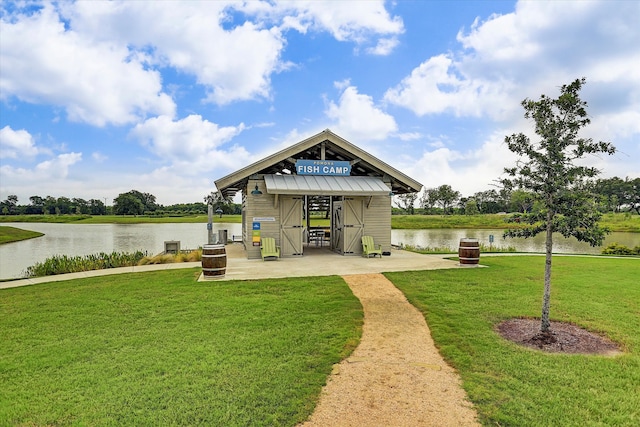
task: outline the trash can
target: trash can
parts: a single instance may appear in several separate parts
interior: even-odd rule
[[[228,240],[228,230],[224,229],[225,230],[218,230],[218,244],[221,244],[226,245]]]

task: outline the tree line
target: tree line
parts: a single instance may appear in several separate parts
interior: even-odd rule
[[[5,200],[0,202],[0,211],[2,215],[60,215],[65,214],[88,215],[150,215],[154,216],[207,214],[208,208],[205,202],[184,203],[165,206],[157,204],[156,196],[136,190],[131,190],[125,193],[120,193],[113,201],[112,206],[107,206],[103,200],[45,196],[30,196],[28,204],[20,205],[17,196],[11,195]],[[449,185],[442,185],[435,188],[426,188],[419,193],[412,193],[396,196],[397,208],[394,213],[417,214],[487,214],[505,212],[527,213],[537,208],[532,193],[521,189],[509,190],[505,188],[486,190],[464,197]],[[596,196],[599,210],[604,213],[611,212],[634,211],[640,215],[640,178],[633,179],[615,177],[604,179],[598,179],[592,184],[592,191]],[[215,197],[211,200],[216,211],[223,214],[241,214],[241,206],[219,197]]]
[[[30,196],[28,204],[20,205],[16,195],[9,195],[6,200],[0,202],[0,212],[4,215],[62,215],[66,214],[83,215],[144,215],[159,216],[207,214],[208,210],[207,203],[201,202],[176,204],[168,206],[159,205],[155,195],[135,190],[131,190],[125,193],[121,193],[114,199],[112,206],[107,206],[103,200],[97,199],[86,200],[81,198]],[[241,214],[241,206],[221,198],[215,201],[214,208],[218,213],[227,214]]]
[[[535,201],[534,193],[519,188],[509,189],[505,187],[478,192],[468,197],[463,197],[460,192],[455,190],[449,185],[442,185],[435,188],[426,188],[419,193],[412,193],[396,196],[397,213],[416,214],[464,214],[468,215],[507,212],[529,213],[539,209],[539,203]],[[599,179],[589,184],[591,192],[595,195],[598,208],[601,213],[613,212],[634,211],[640,215],[640,178],[633,179],[615,177],[604,179]]]

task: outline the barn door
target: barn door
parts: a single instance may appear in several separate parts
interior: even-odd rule
[[[344,254],[349,254],[362,253],[361,240],[364,228],[364,204],[362,198],[345,198],[343,200],[343,228]]]
[[[339,251],[337,252],[342,252],[343,246],[343,237],[342,230],[343,232],[342,209],[342,201],[334,201],[332,205],[333,205],[332,214],[332,227],[330,235],[331,237],[331,249]]]
[[[282,256],[298,256],[303,254],[303,197],[295,196],[297,197],[282,197],[280,203],[281,227],[281,252]]]

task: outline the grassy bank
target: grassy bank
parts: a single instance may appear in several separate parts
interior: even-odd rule
[[[503,229],[518,225],[505,222],[507,215],[487,214],[480,215],[393,215],[391,220],[392,228],[397,229]],[[162,217],[148,216],[121,216],[111,215],[99,216],[77,215],[9,215],[0,217],[0,222],[45,222],[89,224],[108,223],[128,224],[149,223],[206,223],[208,219],[207,215]],[[603,214],[601,225],[607,227],[612,231],[629,232],[640,232],[640,216],[629,213]],[[241,223],[241,215],[225,215],[213,218],[215,223]],[[329,219],[312,218],[313,226],[329,226]]]
[[[603,259],[568,257],[555,257],[551,309],[552,320],[569,321],[591,330],[604,333],[622,345],[627,353],[617,357],[547,354],[522,348],[501,338],[494,330],[495,325],[505,319],[524,316],[540,317],[544,267],[544,257],[485,257],[481,262],[490,268],[393,273],[386,274],[424,314],[437,346],[447,361],[459,371],[468,394],[478,410],[483,425],[564,426],[598,426],[602,425],[635,426],[640,424],[640,290],[637,280],[640,263],[634,259]]]
[[[484,215],[396,215],[392,216],[392,228],[397,229],[497,229],[516,228],[520,225],[513,223],[508,223],[505,221],[508,215],[488,214]],[[625,232],[640,232],[640,216],[627,213],[611,214],[602,215],[600,225],[608,228],[612,231]]]
[[[96,216],[84,215],[8,215],[4,216],[0,216],[0,222],[31,222],[54,223],[102,224],[108,223],[125,224],[156,223],[208,223],[208,215],[176,216],[153,216],[139,215],[135,216],[119,215],[100,215]],[[214,222],[219,223],[241,223],[241,215],[223,215],[222,217],[214,216]]]
[[[292,426],[305,419],[311,412],[332,365],[350,353],[359,340],[362,321],[361,306],[342,279],[336,277],[308,278],[301,280],[226,281],[210,283],[194,282],[199,270],[188,269],[103,277],[0,290],[0,311],[2,315],[2,340],[0,349],[0,425],[157,425]]]
[[[7,226],[0,226],[0,244],[4,244],[38,237],[43,236],[43,233]]]

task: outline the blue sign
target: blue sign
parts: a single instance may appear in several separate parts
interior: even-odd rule
[[[260,222],[253,222],[252,225],[252,229],[255,230],[260,230],[261,226],[260,228]]]
[[[296,162],[296,173],[299,175],[321,175],[344,176],[349,176],[351,172],[351,165],[349,161],[318,160],[306,160],[298,159]]]

